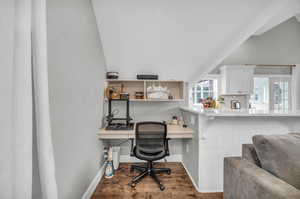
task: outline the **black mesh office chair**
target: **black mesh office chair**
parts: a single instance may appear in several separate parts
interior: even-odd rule
[[[153,168],[153,161],[159,160],[169,155],[168,143],[167,134],[167,125],[163,123],[157,122],[141,122],[136,124],[136,128],[135,133],[136,138],[135,141],[135,145],[133,148],[133,155],[138,159],[147,161],[146,166],[132,165],[130,171],[137,170],[141,172],[140,174],[132,179],[131,186],[135,187],[138,182],[147,175],[151,176],[154,180],[159,186],[162,191],[165,189],[164,185],[160,182],[156,175],[158,173],[162,173],[167,172],[165,173],[171,174],[171,169],[167,168]]]

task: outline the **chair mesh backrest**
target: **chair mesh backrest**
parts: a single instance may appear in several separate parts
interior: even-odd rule
[[[163,150],[164,148],[165,143],[167,134],[167,128],[166,124],[158,122],[142,122],[136,124],[136,144],[137,150],[139,147],[151,149],[155,151],[156,150]]]

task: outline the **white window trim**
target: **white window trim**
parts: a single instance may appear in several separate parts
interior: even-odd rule
[[[194,100],[192,96],[193,89],[195,89],[194,85],[198,83],[202,80],[217,80],[217,84],[216,84],[214,89],[216,89],[216,96],[217,98],[220,92],[221,86],[221,80],[220,82],[221,75],[219,74],[210,74],[205,77],[206,78],[200,78],[202,79],[198,81],[198,82],[191,82],[189,85],[189,105],[192,106],[198,106],[201,104],[199,103],[194,103],[193,104]]]
[[[291,90],[292,98],[292,108],[294,111],[298,111],[300,108],[300,91],[299,87],[300,83],[300,64],[296,64],[296,67],[293,67],[292,70],[292,83],[291,87],[292,91]]]
[[[292,107],[292,93],[291,95],[292,90],[291,85],[292,87],[292,81],[291,77],[286,77],[280,76],[282,77],[274,77],[270,78],[269,86],[270,88],[269,87],[270,97],[270,102],[269,107],[270,105],[270,110],[274,110],[274,95],[273,91],[271,87],[275,81],[277,81],[281,79],[281,80],[285,80],[289,82],[288,93],[288,106],[291,111]]]
[[[274,108],[273,94],[271,86],[273,81],[280,78],[285,79],[287,79],[289,82],[289,109],[293,109],[294,105],[293,100],[294,97],[292,93],[294,89],[293,86],[293,80],[292,75],[288,75],[274,74],[255,74],[254,73],[253,78],[269,78],[269,110],[273,110]]]
[[[266,77],[270,78],[275,77],[273,78],[277,77],[288,78],[292,78],[292,75],[287,75],[273,74],[255,74],[253,75],[254,79],[256,77]]]

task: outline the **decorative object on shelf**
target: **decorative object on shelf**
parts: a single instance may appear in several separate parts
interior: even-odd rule
[[[219,95],[217,100],[220,104],[224,104],[225,102],[225,101],[224,97],[220,96]]]
[[[120,94],[123,93],[123,89],[124,85],[122,84],[115,84],[107,86],[105,94],[106,94],[106,98],[111,99],[120,99]]]
[[[120,94],[120,99],[129,99],[130,97],[129,93],[123,92],[121,93]]]
[[[173,116],[172,119],[171,124],[174,125],[178,125],[178,117],[177,116]]]
[[[241,103],[237,100],[231,100],[231,109],[241,109]]]
[[[105,178],[112,178],[114,175],[113,158],[113,152],[111,147],[105,147],[104,150],[105,167]]]
[[[179,116],[178,119],[178,125],[183,126],[184,125],[184,121],[182,116]]]
[[[138,74],[137,77],[137,79],[144,80],[158,80],[158,75],[143,74]]]
[[[170,92],[167,87],[162,87],[159,83],[159,86],[155,86],[153,82],[153,85],[148,87],[147,88],[147,98],[150,99],[169,99],[169,94]]]
[[[249,95],[247,94],[226,94],[221,96],[224,98],[224,110],[237,109],[248,110],[249,108]]]
[[[140,91],[136,92],[135,93],[135,99],[144,99],[144,92]]]
[[[204,109],[211,108],[215,109],[216,107],[216,101],[211,97],[207,97],[206,99],[202,99],[201,102],[203,105],[203,107]]]
[[[120,92],[114,87],[107,87],[106,90],[106,98],[111,99],[119,99],[120,97]]]
[[[224,97],[220,96],[218,96],[217,101],[217,103],[216,108],[221,110],[225,109],[225,101]]]
[[[119,77],[119,73],[117,72],[111,71],[106,73],[106,78],[109,79],[118,79]]]

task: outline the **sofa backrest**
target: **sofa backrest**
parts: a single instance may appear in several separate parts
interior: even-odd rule
[[[262,167],[264,169],[286,182],[298,189],[300,189],[300,133],[292,133],[294,134],[278,135],[257,135],[253,137],[253,143],[258,157]]]
[[[259,167],[261,167],[261,164],[259,160],[253,144],[243,144],[242,147],[242,158],[247,160],[252,163],[258,166]]]

